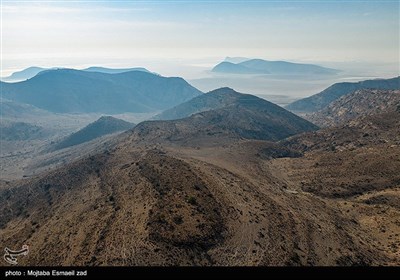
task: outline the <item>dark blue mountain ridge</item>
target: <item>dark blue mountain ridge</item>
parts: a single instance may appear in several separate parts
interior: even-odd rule
[[[61,69],[67,69],[63,67],[57,67],[47,68],[41,67],[33,66],[13,73],[9,76],[1,78],[2,81],[9,82],[16,82],[26,80],[31,78],[44,71],[50,70]],[[132,71],[136,71],[151,72],[145,68],[141,67],[125,68],[109,68],[98,66],[92,66],[81,70],[83,71],[96,72],[114,74]]]
[[[114,114],[128,112],[151,112],[165,110],[203,93],[193,87],[183,79],[178,77],[165,77],[141,71],[134,71],[112,74],[85,71],[70,69],[45,70],[32,78],[25,81],[14,83],[8,83],[2,82],[2,92],[4,98],[15,101],[33,105],[39,108],[58,113],[87,113],[96,112],[108,114]]]

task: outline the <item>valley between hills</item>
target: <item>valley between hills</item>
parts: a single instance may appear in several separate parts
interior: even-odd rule
[[[83,85],[94,79],[105,79],[104,85],[112,89],[120,82],[128,84],[129,79],[138,75],[163,87],[173,84],[175,97],[168,100],[169,108],[164,108],[163,102],[155,103],[158,112],[146,118],[152,120],[127,122],[113,117],[104,117],[56,133],[39,124],[29,126],[30,135],[21,134],[21,124],[16,125],[16,118],[10,116],[4,126],[11,132],[2,141],[2,147],[25,147],[28,155],[13,153],[11,157],[2,156],[2,177],[0,183],[0,245],[19,249],[24,244],[29,244],[29,255],[19,258],[19,265],[82,266],[390,266],[400,266],[400,126],[400,101],[399,78],[336,86],[308,100],[298,101],[284,108],[252,95],[239,93],[228,87],[202,94],[183,80],[163,78],[151,73],[135,72],[110,74],[82,73],[77,70],[51,70],[17,85],[7,84],[9,108],[30,108],[33,114],[56,114],[60,118],[70,118],[70,108],[86,109],[89,103],[85,101],[79,108],[72,103],[59,102],[57,107],[43,99],[30,104],[29,96],[21,95],[33,80],[35,87],[44,86],[45,75],[78,77]],[[141,114],[150,112],[148,93],[160,93],[156,90],[141,91],[142,86],[129,88],[136,92],[134,105]],[[107,113],[121,114],[116,103],[111,103],[114,111]],[[126,89],[120,98],[130,98]],[[103,104],[97,101],[96,108],[102,109]],[[107,100],[110,95],[105,91],[101,92]]]

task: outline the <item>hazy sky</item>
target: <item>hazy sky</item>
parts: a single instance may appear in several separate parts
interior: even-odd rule
[[[46,66],[84,67],[91,65],[99,65],[116,67],[141,66],[169,75],[179,67],[185,68],[210,66],[227,56],[258,57],[273,60],[285,59],[293,61],[330,63],[339,62],[392,63],[399,63],[399,1],[214,1],[127,1],[1,1],[2,27],[2,77],[12,71],[33,65]]]

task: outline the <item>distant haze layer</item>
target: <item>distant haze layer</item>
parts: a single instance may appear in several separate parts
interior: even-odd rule
[[[2,76],[6,76],[18,69],[22,69],[34,65],[45,67],[60,65],[70,68],[81,68],[97,65],[116,68],[122,68],[139,65],[166,76],[181,76],[188,79],[193,77],[186,76],[190,67],[215,63],[227,56],[236,57],[257,57],[269,60],[284,60],[313,63],[322,62],[333,63],[342,62],[353,63],[358,62],[374,64],[384,63],[393,65],[399,62],[399,1],[204,1],[40,1],[2,1]]]

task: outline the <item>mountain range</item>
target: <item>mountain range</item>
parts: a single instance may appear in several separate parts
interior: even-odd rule
[[[45,70],[29,80],[16,83],[1,83],[4,98],[15,101],[33,105],[39,108],[58,113],[83,113],[96,112],[110,114],[129,112],[149,112],[158,111],[169,108],[186,101],[202,93],[190,85],[181,78],[168,78],[141,71],[134,71],[112,74],[67,69]]]
[[[206,100],[193,99],[198,106],[187,104],[180,115],[191,115],[177,120],[143,122],[126,132],[115,137],[112,145],[54,169],[43,172],[33,177],[0,185],[0,243],[16,249],[21,242],[29,244],[32,249],[27,257],[19,258],[20,265],[106,265],[133,266],[137,265],[198,266],[313,266],[396,265],[400,264],[399,243],[398,205],[400,185],[399,110],[355,116],[342,125],[315,131],[315,126],[280,107],[253,96],[235,92],[231,89],[224,88],[202,95]],[[207,102],[213,99],[218,100],[214,110]],[[198,113],[199,108],[208,109]],[[78,146],[70,148],[80,151]]]
[[[298,100],[286,106],[285,108],[291,111],[298,112],[302,113],[313,112],[317,111],[325,107],[335,100],[345,95],[353,92],[360,89],[391,89],[393,90],[400,89],[400,77],[396,77],[389,79],[380,79],[368,80],[357,82],[348,82],[336,83],[324,90],[319,93],[313,95],[309,97]]]
[[[0,192],[0,251],[29,244],[29,254],[17,257],[20,266],[400,266],[400,174],[400,129],[399,78],[361,82],[323,91],[311,105],[322,109],[306,116],[308,120],[266,100],[225,87],[204,94],[180,78],[168,78],[144,71],[105,73],[67,69],[44,70],[25,82],[2,83],[1,117],[25,116],[26,121],[1,120],[2,138]],[[164,110],[152,119],[134,124],[109,116],[98,117],[108,111],[128,120],[128,112],[152,112]],[[51,138],[43,134],[51,127],[44,122],[34,125],[39,116],[50,123],[55,131]],[[234,62],[243,58],[231,58]],[[52,115],[60,117],[56,122]]]
[[[235,63],[227,61],[224,61],[215,66],[212,70],[212,72],[220,73],[233,74],[268,74],[291,75],[301,75],[318,74],[330,75],[337,74],[340,70],[333,69],[311,64],[303,64],[284,61],[269,61],[261,59],[252,59],[243,61],[235,59],[232,61],[240,61],[242,62]]]

